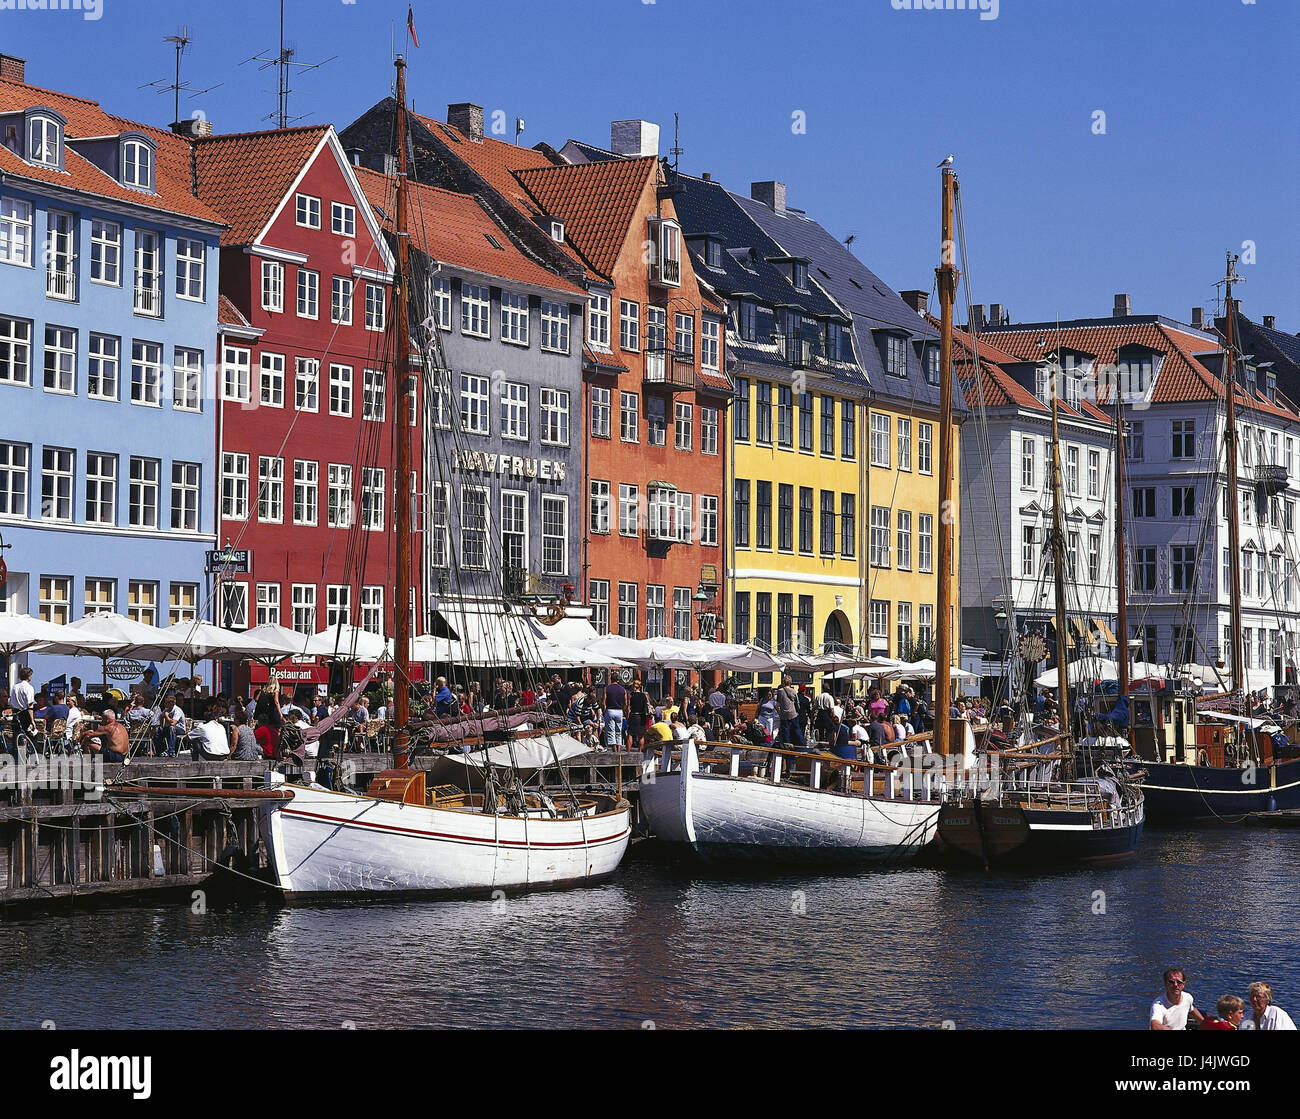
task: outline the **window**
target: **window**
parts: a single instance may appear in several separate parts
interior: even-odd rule
[[[772,609],[770,592],[758,592],[755,596],[756,601],[755,644],[764,649],[772,650]]]
[[[343,325],[352,325],[353,280],[347,277],[333,276],[331,294],[331,322]]]
[[[171,529],[196,533],[200,527],[199,503],[200,497],[200,464],[176,461],[172,465],[171,510]]]
[[[132,349],[131,402],[137,404],[154,407],[160,407],[160,387],[162,379],[162,348],[160,344],[135,340]]]
[[[384,331],[386,324],[386,291],[382,285],[367,281],[365,299],[365,329],[370,331],[379,332]]]
[[[748,442],[750,437],[750,408],[749,385],[748,379],[737,377],[735,381],[735,385],[732,410],[733,414],[732,418],[733,438],[735,442]]]
[[[527,347],[529,338],[529,319],[528,296],[502,290],[500,301],[500,334],[502,341]]]
[[[299,357],[295,359],[295,406],[299,411],[318,412],[319,374],[319,362],[315,359]]]
[[[447,484],[433,483],[430,492],[431,509],[430,518],[431,537],[430,542],[430,564],[436,568],[447,568],[451,561],[451,554],[449,534],[450,514],[450,488]]]
[[[638,489],[637,485],[619,484],[619,535],[634,537],[638,534],[639,510]]]
[[[468,374],[460,374],[460,407],[462,428],[467,434],[489,434],[488,402],[489,381],[487,377]]]
[[[1079,553],[1080,541],[1079,532],[1072,531],[1067,534],[1067,546],[1066,553],[1068,575],[1072,580],[1077,578],[1078,565],[1076,561]]]
[[[243,520],[248,518],[249,494],[249,455],[223,451],[221,483],[222,487],[221,512],[223,518]]]
[[[256,622],[257,626],[280,623],[280,585],[276,583],[258,583],[256,587]]]
[[[308,228],[321,229],[321,198],[299,193],[296,195],[295,214],[296,224]]]
[[[601,579],[590,579],[588,585],[588,601],[592,611],[591,618],[591,623],[596,632],[603,635],[609,633],[609,581]]]
[[[856,500],[855,495],[848,493],[841,493],[841,553],[844,558],[853,558],[856,553]]]
[[[756,396],[755,415],[756,425],[755,438],[757,443],[765,445],[772,445],[771,383],[759,380],[756,384]]]
[[[30,384],[31,366],[31,322],[0,316],[0,382],[24,386]]]
[[[872,448],[872,465],[888,468],[890,464],[890,416],[872,412],[871,416]]]
[[[121,227],[119,223],[97,219],[91,221],[91,249],[90,278],[92,282],[115,286],[121,286]],[[5,259],[5,231],[4,206],[0,204],[0,259]]]
[[[784,448],[790,448],[793,444],[793,399],[791,386],[781,385],[778,388],[777,420],[777,440],[779,445]]]
[[[544,445],[569,446],[569,392],[561,390],[542,388],[540,395],[541,419],[541,440]]]
[[[870,600],[870,628],[871,646],[874,651],[888,652],[889,603],[887,600]]]
[[[1033,577],[1035,570],[1035,528],[1031,525],[1024,525],[1022,529],[1021,552],[1021,575]]]
[[[771,520],[772,512],[771,483],[767,481],[758,481],[756,485],[755,546],[761,549],[771,549]]]
[[[1133,489],[1133,506],[1132,513],[1135,518],[1154,518],[1156,514],[1156,492],[1155,488],[1142,487]]]
[[[591,480],[589,487],[589,531],[593,534],[606,535],[610,534],[610,503],[611,495],[610,482],[603,480]]]
[[[30,202],[6,197],[0,200],[0,262],[25,266],[32,266],[33,222],[33,208]]]
[[[675,351],[679,356],[694,358],[694,341],[695,319],[693,314],[677,312],[675,316]]]
[[[169,589],[169,623],[174,625],[197,619],[198,583],[172,582]],[[276,593],[276,616],[273,620],[278,621],[279,585],[273,585]]]
[[[589,318],[588,337],[591,345],[607,350],[610,344],[611,297],[608,292],[597,292],[589,296]]]
[[[639,334],[639,304],[633,301],[620,300],[620,346],[622,350],[634,352],[638,351],[640,347]]]
[[[129,620],[152,626],[157,624],[158,586],[156,582],[129,580],[128,585],[128,605],[127,616]]]
[[[639,442],[639,397],[636,393],[621,392],[620,437],[622,441],[634,443]]]
[[[932,557],[933,549],[933,536],[934,514],[920,513],[917,518],[918,526],[918,571],[928,573],[933,571]]]
[[[67,625],[70,621],[70,608],[72,581],[70,577],[49,576],[41,575],[39,582],[39,618],[43,621]]]
[[[66,328],[47,325],[45,329],[44,368],[44,386],[46,391],[67,394],[75,393],[76,365],[76,331]]]
[[[362,420],[384,422],[386,418],[386,371],[374,369],[363,369],[363,380]]]
[[[173,406],[177,411],[202,412],[203,362],[202,351],[177,347],[174,351],[173,376]]]
[[[888,567],[890,563],[889,555],[890,511],[888,507],[872,506],[871,514],[870,561],[872,567]]]
[[[813,489],[809,487],[799,487],[799,550],[801,554],[812,555],[814,546],[813,539]]]
[[[129,465],[129,512],[128,523],[133,527],[154,529],[158,528],[159,472],[160,464],[158,460],[132,456]]]
[[[739,592],[735,595],[734,624],[734,639],[740,643],[748,644],[750,639],[750,594],[743,592]]]
[[[1195,576],[1195,548],[1191,546],[1183,546],[1173,545],[1171,549],[1171,591],[1176,592],[1193,590]]]
[[[793,549],[793,486],[788,484],[778,484],[778,550],[788,552]]]
[[[650,538],[657,540],[674,540],[678,538],[673,523],[677,505],[677,495],[674,490],[661,487],[648,487],[648,520],[647,531]]]
[[[262,522],[279,523],[283,517],[283,458],[259,456],[258,483],[258,517]]]
[[[504,573],[515,573],[521,576],[528,568],[528,495],[522,492],[506,490],[500,493],[500,516],[501,562]]]
[[[284,404],[285,355],[263,352],[260,357],[259,399],[263,406],[281,408]]]
[[[912,523],[912,511],[899,510],[897,514],[897,542],[896,565],[899,570],[911,570]]]
[[[116,612],[116,581],[111,579],[87,578],[85,581],[84,616]]]
[[[1125,422],[1125,456],[1128,461],[1137,462],[1143,461],[1144,453],[1144,421],[1136,421],[1130,420]]]
[[[64,300],[74,300],[76,296],[76,281],[77,275],[75,264],[76,219],[72,214],[51,209],[47,213],[46,278],[46,293],[49,297]]]
[[[777,598],[777,634],[776,649],[781,652],[791,652],[793,598],[792,594],[780,593]]]
[[[541,569],[543,575],[562,576],[568,574],[567,551],[568,529],[568,502],[566,497],[542,495],[542,546]]]
[[[206,247],[202,240],[178,237],[177,242],[176,294],[180,297],[189,300],[201,302],[205,299],[205,281]]]
[[[926,354],[925,377],[928,384],[936,386],[940,383],[940,371],[941,353],[939,347],[931,345],[926,348]]]
[[[922,474],[929,475],[933,474],[932,458],[933,438],[933,424],[919,421],[918,426],[917,453],[917,469]]]
[[[528,440],[528,385],[519,383],[507,382],[502,384],[500,411],[501,435],[504,439]]]
[[[490,292],[489,287],[464,283],[461,290],[461,318],[463,334],[482,337],[490,337]]]
[[[646,585],[646,640],[665,636],[664,622],[665,594],[665,587],[660,585]]]
[[[1100,480],[1101,470],[1101,456],[1099,450],[1088,450],[1088,498],[1100,498],[1101,488]]]
[[[720,324],[716,319],[702,318],[701,323],[701,368],[717,371],[720,367],[719,361],[720,347]]]
[[[851,461],[856,459],[856,434],[855,405],[853,401],[845,399],[841,401],[841,455],[844,460]],[[888,458],[887,448],[884,456]],[[889,421],[886,417],[886,428]]]
[[[261,308],[269,312],[282,312],[284,308],[284,264],[278,261],[262,260]]]
[[[60,131],[58,123],[54,119],[43,116],[32,116],[28,123],[28,144],[27,151],[29,160],[34,163],[57,168],[60,164]]]
[[[618,630],[620,636],[632,638],[637,638],[638,583],[618,583],[619,595]]]
[[[676,402],[674,407],[675,435],[675,449],[689,452],[693,450],[693,442],[692,405],[684,402]]]
[[[352,205],[335,202],[331,202],[331,230],[333,234],[346,237],[354,237],[356,233],[356,208]]]
[[[735,479],[733,490],[733,524],[734,542],[736,547],[748,548],[750,539],[750,482],[746,479]]]
[[[301,525],[313,525],[317,524],[318,496],[318,462],[309,460],[294,460],[293,523]]]
[[[361,590],[360,625],[363,630],[373,634],[382,635],[384,626],[384,587],[376,585],[364,585]]]
[[[319,310],[319,288],[320,276],[319,272],[299,267],[297,275],[297,316],[305,318],[314,319],[318,318]]]
[[[700,526],[699,543],[703,546],[716,547],[718,543],[718,532],[719,498],[714,495],[699,495]]]
[[[1171,515],[1175,517],[1192,517],[1196,516],[1195,503],[1195,487],[1172,487],[1171,492]]]
[[[444,277],[434,277],[431,286],[432,319],[441,330],[450,330],[452,319],[452,297],[450,280]]]
[[[151,231],[137,230],[135,234],[134,279],[134,309],[136,313],[155,317],[162,316],[162,266],[159,234]]]
[[[1065,474],[1066,492],[1071,495],[1079,495],[1079,448],[1074,446],[1066,446],[1066,469]]]
[[[666,402],[662,396],[652,395],[647,398],[646,406],[648,433],[648,443],[653,446],[666,446]]]
[[[1175,459],[1190,459],[1195,457],[1195,420],[1172,420],[1172,442],[1171,457]],[[1249,440],[1244,441],[1247,445]]]
[[[29,486],[30,448],[25,445],[0,442],[0,515],[15,516],[27,516]]]
[[[610,438],[611,428],[611,391],[608,387],[592,386],[590,390],[591,412],[590,433],[593,437],[602,438]]]
[[[46,446],[43,451],[42,496],[42,519],[70,522],[73,518],[73,481],[75,454],[73,450]]]
[[[1101,538],[1099,534],[1090,533],[1088,537],[1088,570],[1089,580],[1094,584],[1100,581],[1100,560]]]
[[[291,584],[291,595],[292,627],[296,632],[313,635],[316,631],[316,601],[317,589],[314,585],[304,584]]]
[[[836,520],[835,495],[832,491],[822,490],[820,494],[820,555],[834,555],[836,551]]]
[[[1033,490],[1036,485],[1036,440],[1032,437],[1022,437],[1021,444],[1021,488]]]
[[[701,453],[715,456],[719,453],[718,448],[719,421],[717,408],[705,406],[701,406]]]
[[[814,411],[813,394],[806,391],[801,391],[798,398],[799,422],[799,448],[801,452],[812,453],[813,449],[815,416]]]
[[[352,466],[348,464],[340,464],[330,463],[327,469],[327,525],[332,528],[350,528],[352,523]]]
[[[747,301],[741,301],[739,315],[739,330],[741,338],[746,341],[757,341],[757,304]]]
[[[568,305],[542,300],[541,305],[541,349],[567,354],[569,350],[569,333],[570,329]]]
[[[906,338],[896,335],[888,335],[886,339],[885,372],[891,376],[900,377],[907,377],[906,346]]]
[[[808,291],[808,280],[807,263],[800,261],[795,261],[793,265],[792,273],[793,285],[796,289],[802,292]]]
[[[385,469],[364,467],[361,470],[361,527],[369,531],[383,531],[385,520]]]
[[[821,455],[825,457],[834,457],[834,425],[835,401],[833,397],[823,395],[820,399],[821,433]]]
[[[674,587],[673,595],[672,637],[679,640],[689,640],[691,635],[692,599],[691,589],[687,587]]]
[[[251,393],[251,353],[248,348],[226,345],[223,349],[223,365],[222,390],[224,399],[248,403]],[[94,340],[92,335],[92,348]]]
[[[897,643],[896,650],[900,655],[911,645],[912,626],[911,603],[905,602],[897,602]]]
[[[116,495],[118,459],[116,455],[88,451],[86,458],[86,478],[85,519],[88,524],[116,524]],[[0,452],[10,449],[18,449],[10,444],[0,444]],[[24,476],[23,506],[25,507],[25,480]]]

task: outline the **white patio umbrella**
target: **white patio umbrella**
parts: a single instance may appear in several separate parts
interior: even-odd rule
[[[936,664],[933,660],[926,659],[913,662],[905,662],[884,674],[894,679],[906,679],[910,678],[925,679],[935,679],[937,668]],[[956,680],[972,680],[977,678],[974,674],[952,666],[949,670],[949,678]]]
[[[22,613],[18,614],[0,614],[0,653],[10,656],[30,650],[45,651],[42,647],[70,640],[77,642],[81,646],[91,639],[69,632],[70,627],[48,622]],[[108,643],[103,643],[105,648],[113,647]]]
[[[310,636],[274,623],[266,623],[243,632],[243,637],[262,646],[266,651],[261,654],[252,654],[247,658],[258,663],[271,667],[290,656],[306,656],[305,648]]]
[[[138,622],[116,613],[100,613],[84,617],[66,627],[61,638],[35,651],[75,656],[93,655],[101,660],[105,684],[108,679],[107,662],[110,657],[144,657],[167,660],[183,658],[187,649],[164,629]]]
[[[281,660],[286,654],[282,647],[265,643],[248,634],[225,629],[204,621],[182,621],[167,627],[163,632],[173,635],[176,640],[184,644],[187,650],[186,659],[192,664],[198,660],[214,659],[223,660],[251,660],[276,654]]]
[[[389,658],[389,642],[382,636],[349,624],[340,624],[320,631],[305,642],[305,654],[334,660],[353,661],[377,661]]]
[[[1068,662],[1067,679],[1072,686],[1085,681],[1117,679],[1117,663],[1112,661],[1101,661],[1091,658],[1084,658]],[[1053,668],[1038,676],[1034,681],[1037,686],[1049,689],[1056,689],[1059,685],[1059,671]]]

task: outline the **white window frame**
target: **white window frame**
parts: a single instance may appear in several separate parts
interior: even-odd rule
[[[223,519],[236,520],[247,520],[249,513],[249,454],[223,451],[221,481],[221,515]]]
[[[294,459],[293,524],[315,526],[318,521],[319,481],[319,463],[314,460],[306,460]]]
[[[700,452],[706,455],[715,456],[719,455],[719,410],[715,407],[706,406],[702,405],[700,409],[701,431]]]
[[[75,395],[77,368],[77,330],[70,328],[47,323],[45,330],[43,361],[44,369],[44,392],[62,395]]]
[[[281,587],[279,583],[264,583],[258,582],[256,586],[255,599],[255,619],[258,626],[270,624],[280,625],[281,617]]]
[[[459,402],[462,430],[468,434],[488,435],[490,431],[489,404],[490,380],[485,376],[466,373],[461,373],[459,379]]]
[[[918,420],[917,445],[917,468],[919,473],[925,475],[933,475],[933,424]]]
[[[674,401],[674,447],[680,451],[690,452],[694,450],[693,434],[693,407],[689,402],[681,401]]]
[[[527,441],[529,437],[529,387],[526,383],[506,381],[501,384],[500,411],[500,438],[518,441]]]
[[[297,269],[296,292],[296,315],[300,318],[315,320],[319,319],[319,296],[320,272],[301,267]]]
[[[90,282],[107,286],[121,287],[122,227],[120,223],[99,219],[91,219],[91,243]]]
[[[258,456],[258,520],[263,523],[271,523],[278,524],[283,522],[284,476],[284,461],[282,457]]]
[[[31,386],[31,345],[32,321],[0,315],[0,348],[5,356],[0,361],[0,383],[18,386]]]
[[[249,347],[232,345],[227,342],[223,347],[222,395],[225,400],[249,403],[251,399],[251,351]]]
[[[329,414],[333,416],[352,417],[353,367],[337,363],[331,363],[329,371],[329,401],[328,406]]]
[[[317,587],[313,584],[293,583],[291,587],[291,626],[295,632],[313,636],[316,631]]]
[[[640,304],[634,301],[620,299],[620,349],[629,352],[640,352]]]
[[[283,408],[285,396],[285,354],[262,352],[260,356],[259,375],[259,405],[265,407]]]
[[[161,385],[163,377],[162,344],[133,338],[132,345],[131,388],[130,395],[132,404],[148,407],[161,407]]]
[[[322,206],[320,197],[314,196],[299,192],[296,196],[295,203],[295,221],[298,226],[311,229],[321,229]]]
[[[171,502],[171,530],[185,532],[200,532],[202,524],[200,507],[201,491],[201,463],[173,460],[172,467]]]
[[[589,532],[594,535],[602,535],[607,536],[611,534],[611,485],[608,480],[594,479],[589,482]]]
[[[128,525],[133,528],[157,530],[158,526],[160,498],[160,460],[141,456],[131,456],[129,462],[128,501]],[[148,515],[152,507],[152,518]]]
[[[195,413],[202,413],[204,365],[204,356],[201,350],[185,347],[175,347],[173,366],[173,410]]]
[[[700,494],[699,499],[699,543],[703,546],[714,547],[718,546],[719,518],[719,496]]]
[[[327,526],[331,528],[351,528],[353,520],[353,477],[351,464],[329,463],[327,469]]]
[[[717,372],[720,367],[720,337],[721,333],[719,320],[703,317],[701,323],[700,359],[702,368]]]
[[[461,288],[461,334],[473,337],[490,338],[491,308],[490,288],[485,285],[476,285],[463,282]]]
[[[386,327],[386,300],[387,292],[383,285],[372,282],[366,282],[365,311],[365,329],[374,332],[382,332]]]
[[[207,246],[202,240],[195,238],[176,237],[176,293],[179,298],[195,302],[204,302],[206,294],[206,268]]]
[[[527,295],[502,290],[500,298],[500,338],[502,342],[525,347],[529,346],[529,301]]]
[[[319,368],[320,364],[318,359],[300,356],[295,358],[295,409],[300,412],[317,413],[319,409],[319,395],[320,385]]]
[[[381,369],[363,369],[362,420],[380,423],[386,421],[386,372]]]
[[[27,444],[0,441],[0,515],[8,517],[27,517],[31,479],[31,447]]]
[[[367,531],[384,532],[386,513],[386,472],[384,468],[361,467],[360,511],[362,528]]]
[[[331,322],[341,325],[352,325],[353,319],[353,305],[355,284],[352,278],[343,276],[333,275],[331,289]]]
[[[87,451],[86,456],[85,497],[85,523],[100,525],[115,525],[117,508],[118,460],[117,454],[92,451]],[[9,446],[1,443],[0,447]]]
[[[543,299],[541,303],[541,350],[565,354],[570,353],[570,313],[568,304],[550,301]]]
[[[461,566],[470,570],[487,570],[489,562],[488,543],[491,534],[490,509],[490,490],[481,486],[464,486],[461,491],[460,514],[461,538]],[[482,527],[473,522],[467,500],[470,495],[474,497],[475,503],[480,505],[482,512]]]
[[[610,348],[611,312],[611,296],[609,292],[594,292],[589,295],[588,314],[588,341],[594,347],[607,352]]]
[[[285,271],[284,264],[279,261],[263,259],[261,270],[261,310],[273,313],[284,312],[284,289]]]
[[[529,493],[520,490],[502,489],[499,495],[499,525],[498,532],[501,550],[501,562],[503,571],[512,570],[527,572],[529,568],[530,523],[529,518]]]
[[[639,396],[635,393],[620,391],[620,441],[630,443],[639,443]]]
[[[346,237],[356,237],[356,207],[350,204],[335,202],[331,202],[331,232],[335,235]]]
[[[540,440],[543,445],[568,447],[570,439],[569,428],[570,415],[568,391],[543,387],[540,391]]]

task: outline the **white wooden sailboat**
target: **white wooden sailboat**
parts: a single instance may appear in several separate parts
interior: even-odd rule
[[[410,613],[395,608],[394,709],[396,768],[375,776],[364,796],[317,787],[285,787],[281,797],[261,801],[261,829],[275,882],[289,899],[330,895],[390,895],[396,893],[470,893],[501,889],[543,889],[587,883],[612,874],[624,855],[631,835],[630,805],[622,796],[603,794],[549,796],[525,792],[517,775],[502,777],[488,759],[483,765],[486,785],[480,793],[442,787],[426,790],[425,772],[408,768]],[[406,189],[407,160],[404,59],[397,57],[397,264],[393,288],[393,390],[401,394],[388,411],[395,428],[396,460],[392,476],[404,487],[411,476],[408,416],[409,367],[408,307],[409,277]],[[529,726],[515,726],[519,718],[505,717],[499,732],[465,721],[463,738],[470,757],[521,735],[538,741],[547,737],[540,713]],[[413,586],[409,488],[399,488],[393,503],[397,542],[396,587]]]

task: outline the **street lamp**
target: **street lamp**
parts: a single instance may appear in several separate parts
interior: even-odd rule
[[[706,590],[705,584],[700,583],[696,593],[692,597],[695,615],[698,621],[698,632],[701,640],[712,641],[716,640],[717,615],[713,608],[713,602],[717,591],[711,589]]]

